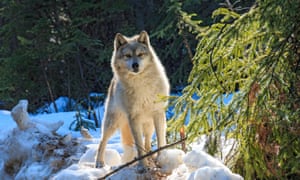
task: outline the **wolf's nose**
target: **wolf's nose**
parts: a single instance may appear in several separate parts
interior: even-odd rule
[[[136,70],[139,68],[139,64],[137,63],[133,63],[132,66],[133,69]]]

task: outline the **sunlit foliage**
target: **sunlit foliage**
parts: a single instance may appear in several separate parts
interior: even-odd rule
[[[283,0],[258,0],[246,13],[240,13],[233,6],[216,9],[212,15],[215,20],[214,24],[207,26],[202,25],[200,21],[195,18],[196,14],[192,14],[181,11],[181,21],[192,32],[197,35],[198,43],[193,60],[193,68],[189,77],[189,85],[183,90],[183,94],[172,102],[177,111],[170,124],[173,131],[184,126],[190,141],[194,140],[202,134],[223,134],[227,138],[232,138],[236,140],[237,145],[227,162],[235,172],[239,173],[247,179],[253,179],[257,178],[266,179],[273,178],[278,179],[295,178],[300,176],[300,79],[300,2],[296,0],[287,1]],[[227,95],[233,95],[231,102],[227,105],[222,102]],[[186,118],[190,121],[185,125]]]

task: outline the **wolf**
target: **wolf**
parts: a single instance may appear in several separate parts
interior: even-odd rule
[[[104,151],[109,138],[113,135],[116,130],[120,130],[121,134],[121,141],[124,149],[123,162],[127,162],[133,159],[135,155],[133,149],[136,149],[138,158],[151,150],[151,139],[155,129],[158,147],[163,147],[166,143],[166,123],[165,108],[167,105],[167,100],[162,100],[164,96],[169,96],[170,86],[165,70],[163,66],[150,43],[149,36],[145,30],[139,34],[132,37],[127,37],[119,33],[116,34],[114,41],[114,49],[111,61],[111,65],[113,74],[105,104],[105,112],[102,127],[102,133],[96,157],[95,168],[100,168],[104,166]],[[138,162],[137,171],[141,173],[144,172],[147,165],[147,160],[143,159]]]

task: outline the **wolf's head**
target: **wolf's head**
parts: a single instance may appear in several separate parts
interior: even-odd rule
[[[116,71],[120,73],[127,73],[131,74],[136,75],[143,72],[146,67],[151,63],[152,56],[150,44],[149,37],[146,31],[142,31],[139,35],[134,36],[130,38],[126,37],[121,34],[120,33],[116,34],[114,42],[114,50],[112,62],[112,65],[115,70]]]

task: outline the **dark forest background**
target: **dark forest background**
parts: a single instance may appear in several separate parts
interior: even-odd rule
[[[119,32],[125,35],[131,36],[138,33],[142,30],[147,30],[151,37],[151,42],[165,67],[172,86],[172,91],[175,91],[186,85],[187,79],[192,67],[191,60],[194,54],[197,39],[181,21],[178,12],[182,10],[189,13],[195,13],[195,18],[202,20],[202,25],[209,25],[215,21],[211,17],[212,12],[219,7],[229,6],[231,2],[222,0],[194,0],[178,1],[170,0],[166,1],[158,0],[119,0],[113,1],[109,0],[93,1],[76,0],[72,1],[64,0],[1,0],[0,6],[0,108],[10,109],[19,99],[24,98],[28,99],[30,103],[30,111],[32,112],[46,103],[51,102],[61,96],[66,96],[79,101],[87,98],[91,92],[97,92],[106,93],[112,74],[110,64],[110,60],[113,49],[113,41],[115,34]],[[247,11],[254,1],[237,2],[241,11]]]

